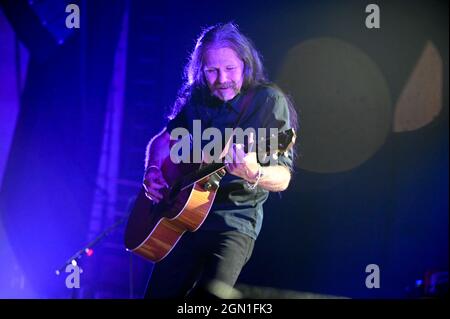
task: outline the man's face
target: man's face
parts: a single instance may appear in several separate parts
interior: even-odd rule
[[[212,94],[224,101],[232,100],[240,91],[243,83],[243,75],[244,65],[243,61],[239,58],[234,50],[226,47],[224,48],[213,48],[206,51],[204,57],[204,66],[203,70],[207,84]]]

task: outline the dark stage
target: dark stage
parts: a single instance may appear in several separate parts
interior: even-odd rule
[[[294,168],[286,191],[272,191],[264,205],[263,223],[248,263],[244,266],[234,289],[234,298],[285,299],[432,299],[448,295],[449,190],[448,1],[228,1],[60,0],[24,1],[0,0],[0,299],[142,299],[153,264],[138,254],[125,250],[124,236],[131,207],[142,186],[147,144],[165,125],[183,81],[183,69],[203,28],[220,23],[234,22],[259,51],[269,80],[277,84],[292,100],[300,127],[296,130]],[[258,171],[256,184],[265,177]]]

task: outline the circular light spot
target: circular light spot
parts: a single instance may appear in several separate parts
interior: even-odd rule
[[[341,40],[330,38],[320,38],[306,41],[289,50],[277,78],[277,83],[292,96],[299,114],[300,127],[299,138],[299,155],[296,166],[309,171],[323,173],[333,173],[346,171],[354,168],[366,161],[382,146],[392,126],[392,108],[389,90],[385,79],[377,66],[368,55],[356,47]]]

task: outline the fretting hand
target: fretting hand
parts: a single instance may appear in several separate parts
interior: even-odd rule
[[[168,186],[168,185],[164,178],[160,169],[156,166],[149,166],[146,171],[144,176],[143,185],[145,189],[145,196],[155,203],[159,203],[159,201],[164,197],[161,193],[161,189]]]

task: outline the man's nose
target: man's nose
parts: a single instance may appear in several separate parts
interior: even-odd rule
[[[224,70],[219,70],[219,75],[218,77],[219,83],[226,83],[228,79],[227,76],[226,72],[222,71]]]

